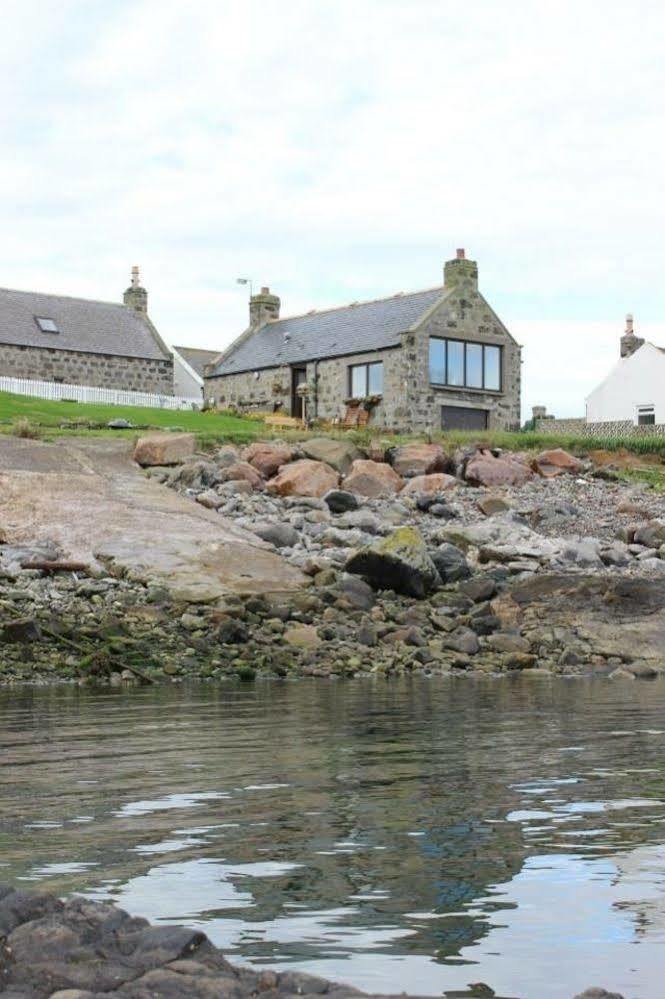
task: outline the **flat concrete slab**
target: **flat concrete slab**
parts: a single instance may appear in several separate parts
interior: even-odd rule
[[[165,585],[175,599],[192,602],[211,602],[230,594],[288,593],[303,587],[307,578],[257,537],[240,529],[218,514],[147,478],[131,459],[132,445],[125,439],[79,438],[47,443],[0,435],[0,524],[10,542],[55,541],[69,558],[104,566],[113,573]]]

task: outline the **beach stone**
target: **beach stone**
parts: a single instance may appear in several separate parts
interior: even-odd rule
[[[226,467],[221,470],[221,476],[224,481],[245,481],[249,483],[253,489],[259,489],[263,488],[263,478],[256,468],[247,462],[243,461],[239,461]]]
[[[216,452],[213,458],[215,464],[221,467],[227,467],[236,463],[239,459],[239,451],[234,445],[225,445]]]
[[[443,582],[449,583],[464,579],[471,575],[471,570],[463,552],[453,544],[443,542],[438,549],[430,552],[431,557]]]
[[[135,446],[133,454],[133,460],[143,467],[182,464],[196,452],[196,438],[194,434],[186,433],[156,433],[140,437]]]
[[[450,459],[439,444],[411,443],[392,448],[388,453],[389,462],[400,477],[414,477],[449,471],[453,467]]]
[[[363,580],[353,575],[346,575],[342,577],[337,588],[341,596],[352,606],[360,610],[370,610],[374,605],[376,601],[376,597],[374,591],[370,585]]]
[[[534,469],[543,477],[550,478],[567,473],[572,474],[579,474],[583,469],[583,463],[577,458],[559,447],[541,452],[536,458],[533,463]]]
[[[344,489],[353,493],[371,498],[387,497],[397,494],[402,489],[404,484],[402,479],[389,464],[362,459],[354,461],[349,474],[344,481]]]
[[[283,467],[277,476],[268,482],[266,488],[269,493],[279,496],[298,496],[320,498],[339,485],[339,475],[329,464],[311,459],[300,459]]]
[[[168,479],[169,485],[177,485],[195,490],[209,488],[221,482],[222,476],[219,468],[215,463],[201,459],[181,465],[171,471]]]
[[[497,458],[488,449],[483,449],[476,452],[467,463],[464,473],[464,479],[472,485],[483,486],[502,486],[521,485],[528,481],[534,475],[528,465],[517,456],[512,454],[507,454]]]
[[[42,637],[42,632],[37,621],[32,618],[26,618],[7,622],[2,627],[0,631],[0,642],[11,643],[28,644],[34,642],[40,641]]]
[[[481,512],[486,516],[490,516],[510,510],[511,506],[510,502],[502,496],[488,495],[479,498],[476,505]]]
[[[321,640],[318,635],[316,627],[312,625],[299,624],[289,626],[283,634],[283,638],[286,643],[296,648],[309,649],[316,648],[321,644]]]
[[[634,542],[649,548],[659,548],[665,541],[665,520],[654,519],[649,521],[645,524],[639,526],[636,530],[634,536]]]
[[[437,495],[458,486],[460,482],[455,477],[444,473],[427,474],[419,475],[409,479],[401,492],[400,496],[426,496]]]
[[[323,496],[323,499],[332,513],[336,514],[340,514],[357,510],[359,506],[359,501],[356,495],[350,492],[340,489],[332,489]]]
[[[299,532],[290,525],[285,523],[261,523],[255,525],[252,529],[255,534],[263,540],[271,544],[277,548],[290,548],[295,546],[298,542],[300,538]]]
[[[326,463],[342,475],[347,475],[354,461],[361,458],[362,454],[351,440],[340,440],[322,437],[324,438],[314,438],[304,441],[301,445],[301,451],[308,458]]]
[[[196,502],[208,509],[217,509],[224,504],[225,498],[221,496],[213,490],[208,490],[196,496]]]
[[[476,603],[482,601],[489,600],[496,592],[496,582],[492,577],[479,575],[460,582],[458,590]]]
[[[400,527],[381,540],[352,554],[345,564],[347,572],[364,576],[375,589],[390,589],[396,592],[421,599],[441,582],[435,565],[429,555],[424,541],[421,535],[416,529],[409,527]]]
[[[293,449],[287,445],[279,442],[254,442],[243,453],[243,459],[256,469],[265,480],[274,476],[281,466],[291,461],[294,455]]]

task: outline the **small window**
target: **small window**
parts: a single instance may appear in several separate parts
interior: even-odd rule
[[[642,406],[637,408],[638,421],[638,425],[655,425],[655,410],[654,406]]]
[[[44,317],[35,317],[37,323],[39,327],[43,332],[58,333],[59,329],[56,322],[52,318]]]
[[[383,362],[376,362],[368,364],[351,365],[349,369],[350,374],[349,378],[350,392],[352,398],[362,398],[375,395],[381,395],[383,391]]]

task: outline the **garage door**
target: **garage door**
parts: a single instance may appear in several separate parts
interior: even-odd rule
[[[483,430],[487,429],[488,423],[488,410],[453,406],[442,406],[441,421],[442,419],[442,429],[447,430],[457,429],[468,430]]]

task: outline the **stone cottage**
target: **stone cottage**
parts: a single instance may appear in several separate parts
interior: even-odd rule
[[[205,369],[205,397],[221,408],[280,412],[301,418],[340,421],[350,425],[368,422],[379,427],[400,430],[518,428],[520,421],[520,347],[478,290],[478,265],[458,249],[456,257],[445,264],[443,286],[281,319],[279,298],[266,287],[250,298],[250,327]]]
[[[173,357],[147,315],[147,291],[140,285],[138,269],[134,267],[130,286],[124,293],[122,304],[40,293],[0,289],[0,375],[30,380],[49,381],[168,395],[174,395]]]

